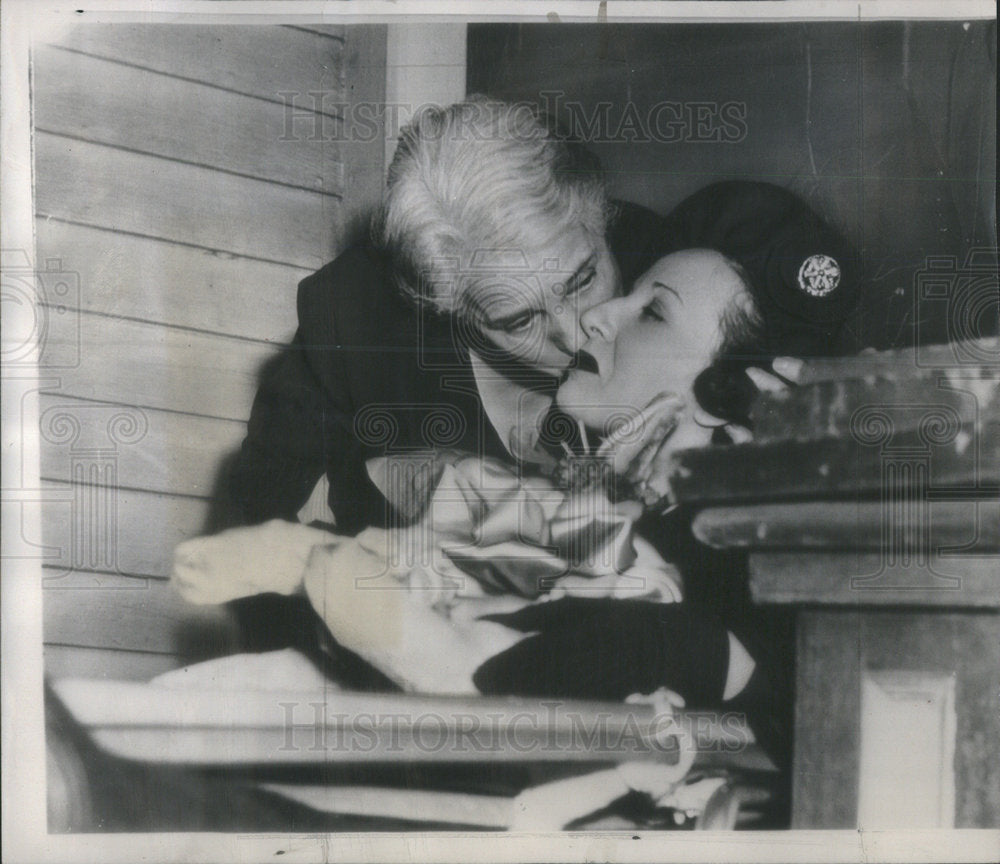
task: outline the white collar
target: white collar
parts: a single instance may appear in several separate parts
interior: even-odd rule
[[[496,431],[505,449],[518,461],[546,465],[554,461],[552,457],[538,444],[542,421],[554,402],[554,393],[528,387],[491,366],[471,349],[469,355],[477,387],[486,416]]]

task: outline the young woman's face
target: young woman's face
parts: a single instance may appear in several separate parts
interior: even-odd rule
[[[696,249],[674,253],[663,258],[638,280],[631,293],[605,302],[587,311],[580,320],[588,339],[580,348],[594,359],[597,370],[571,369],[556,398],[561,408],[603,434],[612,418],[633,415],[660,394],[676,395],[685,403],[677,428],[671,437],[671,449],[708,444],[712,428],[697,410],[692,390],[696,376],[710,364],[721,340],[720,322],[725,311],[739,298],[750,300],[741,278],[726,259],[713,251]]]
[[[472,258],[472,270],[481,269],[484,275],[473,275],[473,282],[463,294],[466,302],[465,319],[474,322],[475,333],[470,341],[479,343],[478,350],[487,354],[493,349],[549,374],[558,375],[566,370],[585,339],[580,320],[588,310],[620,294],[620,276],[605,239],[579,227],[559,235],[531,250],[484,250]]]

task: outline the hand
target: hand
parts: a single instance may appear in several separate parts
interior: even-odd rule
[[[804,364],[801,359],[789,357],[778,357],[773,361],[769,370],[758,367],[748,367],[746,373],[761,392],[775,392],[787,389],[789,385],[798,383]]]
[[[683,399],[672,393],[660,393],[636,415],[613,431],[597,451],[597,455],[606,459],[611,463],[613,472],[619,482],[624,484],[626,493],[645,503],[649,503],[650,493],[647,488],[653,475],[653,464],[681,423],[686,407]]]
[[[313,546],[328,543],[335,538],[326,531],[282,520],[272,520],[256,526],[233,528],[214,535],[196,538],[181,543],[175,549],[171,581],[186,600],[200,604],[219,604],[241,597],[270,592],[288,595],[296,592],[301,586],[306,563]]]
[[[711,415],[695,405],[692,410],[685,411],[683,403],[678,401],[681,407],[673,409],[675,423],[656,437],[644,438],[637,453],[635,447],[620,454],[616,460],[616,466],[623,457],[631,460],[617,473],[635,489],[636,497],[648,508],[662,510],[674,504],[669,479],[675,469],[673,454],[678,450],[707,446],[710,442],[715,428],[724,427],[729,439],[735,444],[742,444],[752,441],[753,435],[749,428]],[[759,391],[769,393],[782,391],[799,381],[804,364],[801,359],[781,356],[773,361],[770,368],[750,367],[745,371]]]

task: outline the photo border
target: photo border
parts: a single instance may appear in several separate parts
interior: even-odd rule
[[[243,861],[281,858],[282,862],[371,861],[657,861],[885,861],[996,860],[1000,850],[999,831],[799,831],[691,834],[670,832],[561,832],[557,834],[499,834],[475,833],[215,834],[49,835],[45,833],[45,757],[42,670],[41,561],[18,558],[22,523],[3,522],[2,580],[3,814],[3,861]],[[333,23],[429,21],[558,21],[562,22],[908,20],[996,18],[995,6],[986,2],[785,2],[507,2],[366,2],[338,3],[187,0],[183,2],[115,2],[33,3],[28,0],[4,0],[0,13],[2,44],[2,243],[4,250],[34,250],[28,52],[30,36],[36,28],[74,23],[130,21],[263,24],[293,19],[298,23]],[[21,428],[37,430],[38,395],[15,399],[19,383],[31,378],[30,370],[3,376],[3,494],[5,506],[14,502],[29,536],[39,536],[40,505],[17,493],[38,488],[38,435],[21,436]],[[23,330],[32,310],[4,311],[3,338]]]

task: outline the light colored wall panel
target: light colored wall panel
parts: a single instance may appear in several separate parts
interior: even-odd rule
[[[218,606],[196,606],[183,600],[168,582],[156,580],[136,580],[125,577],[102,577],[101,587],[71,588],[45,587],[43,628],[47,642],[98,648],[114,647],[123,650],[173,654],[197,641],[209,648],[212,642],[224,646],[233,642],[232,625],[228,608]]]
[[[426,104],[447,105],[465,98],[466,88],[467,24],[440,22],[419,24],[403,23],[388,25],[386,71],[386,101],[398,106],[400,122],[406,123],[420,107]],[[385,143],[385,162],[388,167],[395,151],[399,129],[390,130]]]
[[[317,268],[336,254],[339,228],[339,200],[328,195],[312,192],[40,132],[35,139],[36,174],[44,181],[36,183],[36,210],[39,215],[191,244],[196,246],[310,268]]]
[[[81,398],[193,413],[241,421],[248,417],[258,380],[258,368],[278,350],[270,344],[160,326],[153,324],[86,313],[48,311],[48,331],[41,359],[59,378],[58,392]],[[73,368],[59,368],[59,364],[77,361]]]
[[[385,27],[122,25],[77,25],[33,52],[37,258],[52,265],[42,278],[42,417],[45,518],[41,536],[27,539],[44,547],[44,610],[47,673],[144,680],[191,657],[226,651],[232,634],[227,613],[186,605],[167,584],[175,545],[204,531],[219,463],[241,443],[261,368],[294,334],[296,285],[301,279],[333,258],[381,194],[383,166],[379,112],[385,99]],[[376,131],[358,121],[362,104],[375,111]]]
[[[222,459],[239,448],[246,431],[244,423],[159,410],[141,409],[119,404],[85,401],[53,394],[43,394],[40,399],[40,426],[43,441],[41,475],[44,480],[69,482],[80,452],[101,448],[113,452],[117,482],[122,487],[189,496],[209,497]],[[117,443],[113,437],[114,423],[136,423],[137,429],[126,443]],[[64,428],[67,423],[75,428],[68,431]]]
[[[124,489],[45,482],[43,488],[48,501],[41,541],[45,546],[46,585],[69,584],[94,585],[94,575],[88,571],[98,570],[121,574],[167,578],[170,574],[175,547],[181,542],[202,533],[208,514],[208,504],[200,499]]]
[[[337,195],[343,194],[343,166],[339,159],[338,127],[330,120],[327,140],[316,140],[308,135],[294,134],[285,109],[281,105],[130,66],[56,48],[42,46],[35,53],[36,129],[112,145]]]
[[[321,104],[328,104],[333,111],[343,89],[339,41],[317,33],[279,26],[209,26],[157,24],[77,25],[58,40],[57,44],[97,56],[127,62],[144,68],[208,83],[224,89],[281,102],[280,91],[304,92],[311,90],[326,94]],[[313,101],[302,99],[300,104],[309,108]]]
[[[78,289],[71,305],[90,311],[280,343],[290,342],[296,326],[295,297],[298,282],[312,271],[308,269],[230,256],[178,244],[43,218],[36,219],[38,258],[43,267],[48,260],[55,270],[69,273]]]

